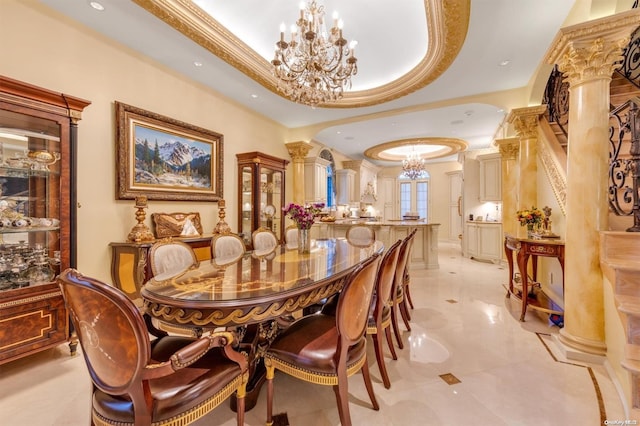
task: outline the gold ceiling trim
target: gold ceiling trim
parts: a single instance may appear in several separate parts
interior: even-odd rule
[[[406,159],[406,155],[396,155],[384,152],[390,149],[406,146],[419,146],[423,145],[438,146],[442,146],[442,149],[428,153],[423,153],[419,156],[424,159],[432,159],[444,157],[464,151],[468,148],[468,143],[463,140],[454,138],[432,137],[425,137],[421,138],[410,138],[386,142],[367,149],[364,153],[366,157],[374,160],[391,161],[401,161]]]
[[[426,14],[429,43],[426,54],[419,64],[406,74],[391,82],[375,88],[360,91],[346,92],[340,101],[320,107],[349,108],[371,106],[387,102],[407,95],[426,86],[442,74],[452,63],[461,49],[468,31],[471,0],[424,0]],[[262,57],[218,22],[189,0],[132,0],[138,5],[187,37],[277,95],[282,96],[277,87],[277,81],[271,71],[271,63]]]

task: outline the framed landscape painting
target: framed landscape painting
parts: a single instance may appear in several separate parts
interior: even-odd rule
[[[119,102],[115,102],[116,111],[117,175],[117,199],[134,199],[139,195],[146,195],[149,200],[202,201],[216,201],[222,198],[223,180],[223,136],[218,133],[195,126]]]

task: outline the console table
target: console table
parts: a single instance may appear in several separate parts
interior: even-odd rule
[[[529,295],[529,288],[528,265],[531,258],[532,272],[531,281],[537,282],[537,260],[540,256],[557,258],[561,266],[563,277],[562,283],[564,291],[564,241],[557,239],[543,239],[539,240],[518,238],[506,234],[504,245],[509,271],[509,279],[506,297],[512,295],[522,302],[520,321],[524,321],[528,305],[533,309],[552,314],[563,315],[563,310],[541,291],[536,295]],[[521,287],[520,292],[514,285],[515,280],[514,263],[514,253],[520,275]]]

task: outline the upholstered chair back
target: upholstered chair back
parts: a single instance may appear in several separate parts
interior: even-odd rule
[[[353,225],[347,229],[346,238],[351,244],[358,246],[369,246],[375,242],[375,231],[371,227],[363,225]]]
[[[197,258],[192,248],[188,245],[179,241],[161,241],[155,243],[151,248],[149,252],[150,264],[152,272],[154,276],[171,276],[183,271],[197,263]]]
[[[242,239],[237,234],[221,234],[213,237],[212,240],[212,256],[216,263],[223,264],[230,263],[239,259],[245,254],[245,245]]]

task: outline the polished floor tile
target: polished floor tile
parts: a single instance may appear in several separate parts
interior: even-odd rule
[[[534,312],[528,312],[525,323],[518,322],[519,304],[505,297],[506,270],[503,266],[473,261],[462,257],[458,245],[441,244],[438,270],[413,270],[411,289],[415,308],[412,312],[412,332],[403,329],[404,350],[397,350],[399,359],[394,362],[387,353],[387,366],[392,385],[388,390],[383,387],[370,345],[369,364],[380,409],[373,412],[360,373],[349,379],[350,409],[354,425],[439,425],[602,425],[605,420],[625,420],[624,410],[614,386],[603,366],[565,361],[552,338],[559,329]],[[90,381],[81,355],[71,358],[65,345],[0,367],[0,424],[15,426],[58,425],[89,425],[90,399]],[[274,413],[286,413],[290,424],[296,426],[332,426],[340,424],[332,388],[309,384],[280,374],[275,377]],[[235,416],[226,403],[199,421],[197,425],[235,425]],[[264,425],[266,411],[266,393],[263,389],[255,408],[246,414],[247,425]]]

